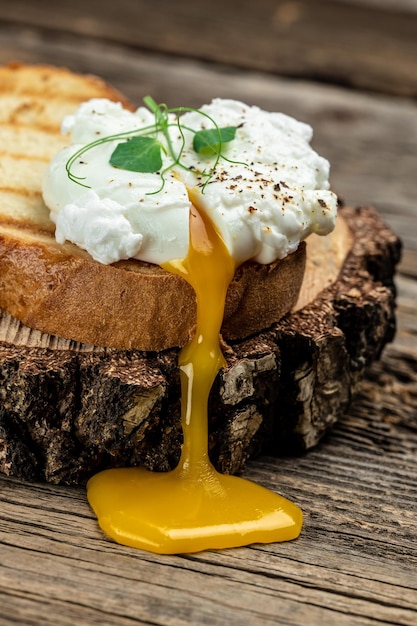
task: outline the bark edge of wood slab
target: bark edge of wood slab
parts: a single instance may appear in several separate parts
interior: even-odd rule
[[[246,460],[262,451],[272,454],[300,453],[314,446],[349,407],[367,367],[379,357],[386,343],[392,341],[395,333],[395,268],[401,254],[401,242],[372,207],[344,208],[339,211],[352,233],[352,245],[342,264],[338,277],[306,304],[266,330],[251,337],[224,345],[228,366],[217,378],[210,399],[210,453],[214,464],[220,472],[237,473],[243,470]],[[84,483],[93,473],[108,467],[143,465],[154,470],[168,470],[176,465],[181,443],[180,414],[180,389],[176,349],[153,353],[104,349],[68,343],[64,348],[56,338],[37,335],[4,314],[0,325],[9,329],[0,344],[0,472],[23,479],[68,484]]]

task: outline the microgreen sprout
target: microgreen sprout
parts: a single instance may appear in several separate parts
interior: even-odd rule
[[[85,177],[77,176],[72,171],[75,163],[88,151],[103,144],[111,142],[118,142],[116,147],[112,153],[109,162],[113,167],[140,173],[158,173],[161,179],[161,186],[157,191],[151,193],[158,193],[164,186],[166,172],[176,166],[187,170],[191,169],[181,161],[185,143],[184,130],[190,131],[193,135],[193,148],[196,153],[208,156],[214,156],[214,161],[209,169],[197,173],[205,178],[203,190],[213,176],[220,159],[235,163],[226,157],[223,151],[223,145],[230,142],[235,138],[237,127],[231,126],[221,128],[211,116],[200,110],[187,107],[168,108],[165,104],[157,104],[151,96],[147,96],[142,100],[154,116],[154,123],[145,127],[102,137],[82,147],[69,158],[66,164],[66,169],[69,179],[82,186],[89,188],[85,181]],[[197,112],[209,122],[212,128],[207,128],[197,131],[181,123],[181,115],[187,112]],[[178,130],[181,138],[180,148],[177,152],[173,146],[169,129],[175,126]],[[169,157],[169,163],[162,170],[163,160],[162,154]],[[165,140],[165,144],[158,138],[162,135]]]

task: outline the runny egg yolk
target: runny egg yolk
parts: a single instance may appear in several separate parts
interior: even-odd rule
[[[162,554],[195,552],[207,549],[225,548],[246,545],[256,542],[273,542],[294,539],[300,534],[302,522],[302,511],[294,504],[261,486],[242,478],[218,473],[210,462],[208,452],[208,418],[207,409],[209,392],[219,369],[225,365],[219,342],[219,333],[222,322],[227,289],[236,267],[223,242],[209,220],[193,208],[190,221],[190,247],[186,259],[165,264],[165,269],[183,276],[195,289],[197,301],[197,323],[195,337],[180,351],[179,362],[182,391],[182,424],[184,439],[179,465],[172,471],[164,473],[151,472],[143,468],[126,468],[105,470],[92,477],[87,486],[88,499],[104,532],[119,543]]]

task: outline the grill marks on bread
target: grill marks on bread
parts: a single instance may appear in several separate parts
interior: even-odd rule
[[[46,66],[27,66],[15,64],[0,68],[0,219],[2,223],[14,224],[23,228],[30,224],[39,226],[41,230],[53,233],[54,227],[49,218],[49,212],[43,204],[41,192],[41,182],[48,163],[55,154],[68,144],[68,138],[62,136],[60,130],[62,120],[65,116],[73,113],[81,102],[94,97],[103,97],[123,100],[123,98],[98,78],[74,74],[65,69]]]

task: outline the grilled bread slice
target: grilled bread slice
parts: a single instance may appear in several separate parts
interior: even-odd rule
[[[193,290],[181,277],[170,274],[157,266],[134,260],[122,261],[108,266],[97,263],[84,251],[69,243],[60,246],[54,239],[54,227],[41,195],[42,177],[49,161],[69,140],[60,133],[61,122],[65,115],[72,114],[80,103],[91,98],[103,97],[123,102],[124,106],[131,107],[123,96],[96,77],[75,74],[65,69],[43,66],[27,66],[15,64],[0,69],[0,307],[29,327],[51,334],[85,343],[116,348],[158,351],[171,347],[184,345],[192,335],[195,327],[196,304]],[[297,300],[305,268],[305,245],[301,244],[298,251],[283,260],[266,266],[248,262],[238,269],[228,291],[222,334],[226,340],[238,339],[267,328],[291,309]]]

